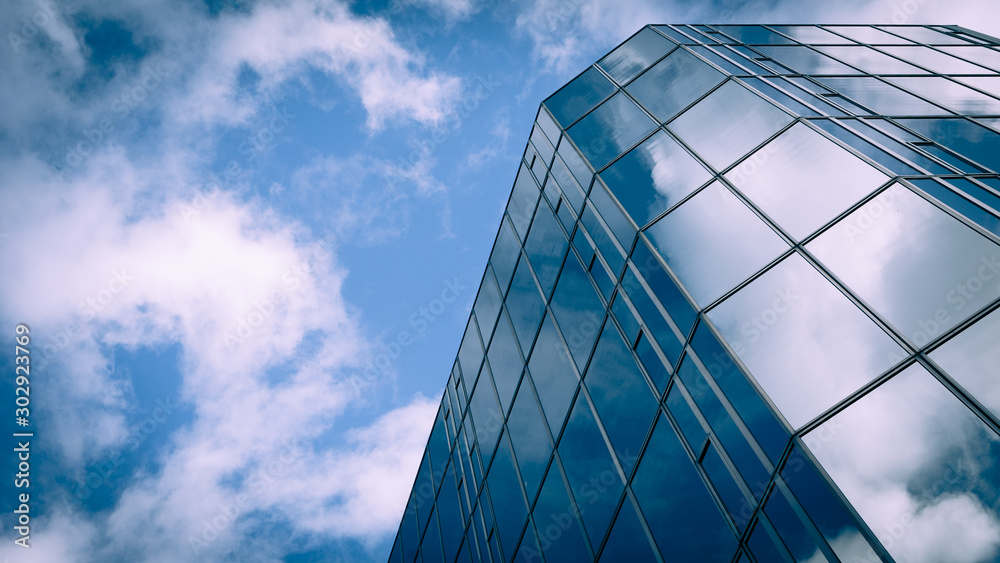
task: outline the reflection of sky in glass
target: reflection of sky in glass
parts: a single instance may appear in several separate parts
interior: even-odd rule
[[[1000,310],[997,310],[974,324],[933,352],[930,357],[981,403],[996,415],[1000,417],[1000,347],[997,342],[1000,331]]]
[[[646,231],[653,244],[698,303],[704,306],[720,296],[782,252],[788,246],[781,239],[728,190],[717,181],[655,223]]]
[[[1000,101],[943,77],[893,77],[888,80],[956,111],[973,115],[989,115],[1000,114]]]
[[[718,89],[670,123],[669,127],[710,164],[721,171],[792,120],[790,116],[733,80]]]
[[[872,44],[912,44],[910,41],[868,26],[824,26],[828,29],[835,32],[860,42]]]
[[[646,68],[677,45],[650,28],[645,28],[599,61],[598,65],[606,71],[620,84],[624,84],[636,76]]]
[[[922,46],[900,46],[896,47],[886,46],[879,49],[883,51],[919,65],[932,71],[947,74],[980,74],[989,72],[985,69],[961,60],[944,53]]]
[[[815,255],[864,300],[917,345],[924,345],[980,309],[1000,293],[1000,248],[917,195],[897,184],[867,203],[805,247]]]
[[[926,71],[905,62],[888,56],[865,46],[829,46],[816,48],[845,62],[872,74],[926,74]]]
[[[679,49],[658,63],[628,86],[625,90],[633,96],[647,109],[661,121],[667,121],[707,92],[724,80],[726,76],[683,49]]]
[[[788,35],[801,42],[807,43],[826,44],[847,44],[852,43],[851,41],[822,29],[810,26],[769,26],[770,28],[782,33]]]
[[[1000,439],[922,367],[915,364],[804,437],[807,445],[893,557],[899,562],[926,563],[946,561],[956,563],[995,562],[1000,546],[1000,525],[997,508],[1000,471],[995,461],[1000,455]]]
[[[890,355],[901,357],[901,349],[880,329],[798,254],[791,256],[713,309],[708,315],[794,429],[817,416],[891,366]]]
[[[888,177],[803,124],[797,124],[760,149],[727,174],[728,179],[773,219],[795,237],[801,239],[886,182]]]
[[[845,65],[812,49],[804,46],[760,46],[756,49],[777,61],[803,74],[860,74],[860,71]]]
[[[710,178],[711,174],[665,132],[659,131],[599,174],[639,227],[643,226]]]
[[[599,169],[630,147],[655,128],[654,122],[620,91],[574,125],[567,132],[593,167]]]
[[[844,78],[817,78],[818,81],[851,99],[887,116],[912,115],[948,115],[947,111],[924,101],[891,85],[872,77],[846,77]]]
[[[591,67],[547,99],[544,104],[552,113],[556,120],[565,128],[595,106],[603,99],[615,90],[614,85],[597,68]]]
[[[948,53],[991,68],[995,70],[1000,68],[1000,52],[976,46],[943,46],[937,48]]]

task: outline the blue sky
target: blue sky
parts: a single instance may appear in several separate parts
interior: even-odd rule
[[[551,0],[487,3],[474,0],[396,0],[389,2],[199,0],[173,1],[16,0],[0,6],[0,314],[0,334],[23,322],[31,327],[31,550],[13,544],[14,454],[0,456],[3,538],[0,556],[16,562],[213,561],[380,561],[386,558],[538,105],[547,95],[647,22],[812,22],[955,23],[1000,36],[992,5],[985,1],[705,2]],[[10,376],[1,388],[13,432],[14,392]],[[13,353],[0,357],[4,373],[13,373]]]

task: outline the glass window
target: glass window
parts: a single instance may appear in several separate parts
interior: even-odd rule
[[[983,91],[996,97],[1000,97],[1000,76],[970,76],[966,77],[956,77],[955,79],[966,84]]]
[[[897,184],[867,203],[809,244],[807,248],[863,299],[919,347],[924,345],[980,309],[1000,294],[1000,278],[985,280],[979,276],[983,266],[991,266],[996,257],[1000,257],[1000,248],[917,195]]]
[[[830,78],[820,77],[818,81],[851,99],[883,115],[890,116],[931,115],[945,115],[950,112],[922,100],[889,84],[872,77],[856,77]]]
[[[804,46],[792,46],[759,46],[755,49],[801,74],[818,75],[843,74],[861,74],[858,70],[850,67],[817,51]]]
[[[922,172],[899,159],[864,138],[842,126],[837,120],[819,119],[810,122],[854,149],[896,174],[903,175],[911,174],[913,175],[922,174]]]
[[[828,561],[814,541],[810,532],[793,510],[788,500],[779,487],[774,487],[764,507],[764,512],[785,545],[796,561],[807,561],[811,563],[824,563]]]
[[[1000,100],[986,95],[943,77],[894,77],[887,80],[961,113],[969,115],[991,115],[1000,114]]]
[[[676,46],[675,44],[650,28],[644,28],[598,62],[599,65],[620,84],[624,84],[636,76]]]
[[[439,531],[438,519],[436,515],[432,514],[429,525],[423,537],[421,544],[421,558],[430,561],[443,561],[444,557],[442,549]]]
[[[670,369],[663,363],[672,366],[669,360],[663,360],[651,343],[648,332],[642,332],[637,339],[634,349],[640,361],[658,391],[658,395],[662,393],[665,389],[670,376]]]
[[[974,65],[933,49],[921,46],[901,46],[897,47],[881,47],[880,50],[919,65],[932,71],[947,74],[981,74],[988,71],[984,68]]]
[[[850,206],[888,181],[888,177],[863,161],[817,133],[804,124],[798,123],[731,170],[726,177],[766,213],[795,238],[802,239],[838,215]]]
[[[590,67],[565,86],[543,102],[559,124],[565,129],[582,116],[596,106],[605,98],[615,91],[615,85],[609,80],[596,68]]]
[[[868,26],[825,26],[826,29],[848,37],[862,43],[877,44],[913,44],[910,41]]]
[[[726,188],[716,182],[655,223],[646,231],[653,245],[697,302],[704,307],[759,269],[787,248],[787,244],[783,241]]]
[[[689,44],[696,43],[698,42],[669,26],[661,25],[654,26],[654,28],[679,43],[684,44]]]
[[[965,40],[921,26],[892,26],[886,30],[920,43],[924,43],[933,45],[942,44],[968,44]]]
[[[636,245],[631,258],[641,276],[647,283],[659,301],[675,323],[684,336],[688,333],[696,318],[696,312],[690,303],[653,253],[645,239],[641,239]]]
[[[817,27],[813,26],[768,26],[772,29],[789,36],[803,43],[816,44],[848,44],[853,42],[844,38]]]
[[[669,423],[661,414],[632,481],[632,489],[665,561],[680,561],[729,562],[737,547],[737,542],[719,509]]]
[[[528,365],[530,372],[540,374],[539,378],[533,378],[543,410],[553,436],[557,436],[576,390],[578,379],[570,358],[569,352],[556,330],[551,315],[546,315],[542,325]]]
[[[675,420],[688,444],[694,452],[701,452],[707,432],[696,417],[691,407],[681,392],[679,387],[676,383],[667,394],[666,403],[667,408]]]
[[[623,251],[614,243],[614,238],[605,226],[595,211],[593,205],[588,205],[581,216],[580,222],[584,226],[602,255],[606,261],[615,273],[619,273],[625,262],[625,256]]]
[[[745,529],[754,510],[754,505],[749,502],[743,494],[714,445],[709,443],[702,460],[701,464],[714,488],[719,495],[731,518],[740,532]]]
[[[640,326],[627,302],[624,293],[619,292],[614,299],[611,309],[626,335],[626,339],[630,342],[634,342],[639,332]]]
[[[514,184],[507,210],[516,231],[522,240],[528,229],[538,198],[538,187],[526,166],[522,164]]]
[[[515,332],[522,350],[529,350],[534,337],[545,310],[545,303],[525,260],[522,260],[518,266],[513,279],[506,303]]]
[[[632,500],[627,497],[614,523],[599,560],[604,562],[627,561],[631,563],[641,563],[646,562],[653,563],[657,561],[648,540],[644,541],[647,536],[637,515]]]
[[[476,318],[487,339],[491,336],[501,305],[502,299],[493,276],[492,269],[488,266],[481,285],[474,307]],[[478,370],[478,366],[473,366],[469,365],[464,368]]]
[[[710,164],[718,170],[724,169],[791,121],[790,116],[734,81],[730,81],[683,114],[670,124],[670,128]]]
[[[773,539],[768,532],[764,524],[764,519],[758,518],[754,528],[750,535],[748,546],[755,557],[757,561],[787,561],[787,556],[783,555],[784,550],[778,547]],[[810,563],[815,563],[815,561],[810,561]]]
[[[567,132],[593,167],[598,170],[636,143],[656,127],[655,123],[630,100],[623,93],[618,93],[570,128]]]
[[[547,433],[543,430],[544,423],[533,392],[526,380],[519,389],[507,423],[507,427],[518,463],[524,486],[529,498],[533,499],[538,489],[552,450]]]
[[[805,437],[807,445],[863,519],[896,561],[994,561],[1000,547],[1000,512],[998,508],[1000,480],[995,460],[1000,456],[1000,438],[917,363],[857,401]]]
[[[933,174],[951,174],[952,170],[927,157],[922,153],[914,150],[910,144],[905,144],[871,126],[881,120],[867,119],[840,119],[839,123],[880,144],[886,149],[904,158],[909,162],[914,164]]]
[[[590,200],[599,212],[599,214],[606,222],[623,248],[627,251],[631,248],[636,231],[621,210],[613,201],[602,181],[595,183],[590,193]]]
[[[507,412],[524,365],[514,337],[511,331],[510,321],[506,312],[502,312],[487,354],[490,367],[497,389],[503,410]]]
[[[450,458],[450,442],[446,433],[445,424],[444,410],[440,408],[428,442],[427,450],[431,461],[431,469],[434,479],[435,488],[440,487],[441,481],[444,476],[446,465]]]
[[[737,75],[746,74],[747,70],[739,66],[715,50],[705,46],[693,46],[689,49],[708,60],[730,74]]]
[[[550,305],[556,319],[559,323],[577,365],[581,367],[585,365],[602,323],[605,308],[593,287],[585,269],[579,262],[575,255],[571,253],[564,265]]]
[[[579,152],[568,142],[564,140],[559,147],[558,153],[578,183],[581,188],[581,192],[585,193],[589,191],[590,184],[593,177],[593,172],[588,166]],[[574,201],[575,210],[579,211],[582,202]]]
[[[490,258],[491,263],[499,283],[501,293],[505,293],[512,274],[520,253],[520,244],[516,235],[508,221],[503,220]]]
[[[411,497],[400,525],[400,537],[402,540],[402,552],[404,561],[409,562],[415,558],[419,547],[419,532],[415,506],[413,497]]]
[[[540,127],[537,124],[533,129],[530,139],[531,144],[542,159],[542,164],[546,167],[550,166],[555,149],[553,145],[548,140],[543,133]]]
[[[950,188],[945,186],[941,181],[932,179],[917,179],[910,182],[937,200],[943,203],[967,218],[977,223],[987,230],[996,234],[1000,234],[1000,220],[993,214],[988,212],[978,205]],[[964,185],[980,188],[965,179]],[[955,180],[948,180],[949,184]]]
[[[683,49],[678,49],[650,69],[626,87],[626,91],[633,96],[647,109],[662,122],[666,122],[725,79],[725,75]]]
[[[558,191],[562,193],[573,208],[574,212],[578,214],[582,206],[585,195],[582,189],[561,157],[554,159],[549,180],[545,186],[545,192],[551,202],[555,203],[559,199],[551,188],[558,188]],[[554,178],[557,184],[553,187],[551,180]]]
[[[631,472],[647,432],[655,417],[657,402],[643,376],[636,365],[629,348],[625,344],[614,325],[609,323],[605,326],[584,379],[599,416],[603,423],[615,452],[626,474]]]
[[[525,245],[525,250],[543,291],[546,296],[550,294],[568,246],[566,238],[547,205],[539,205]],[[514,268],[511,264],[511,273]],[[509,273],[506,280],[510,279]]]
[[[960,118],[946,119],[904,119],[898,120],[901,124],[914,130],[941,145],[996,171],[1000,171],[1000,135],[995,132],[972,121]]]
[[[583,535],[578,509],[570,498],[557,465],[553,463],[550,467],[533,510],[533,518],[538,529],[539,543],[542,551],[550,561],[558,560],[573,561],[590,561],[592,558]]]
[[[625,273],[622,282],[622,289],[626,291],[629,298],[635,306],[649,330],[654,336],[659,346],[671,365],[679,358],[682,347],[683,337],[679,337],[665,318],[640,282],[633,269],[629,268]],[[647,365],[648,370],[654,367]],[[661,392],[664,387],[660,387]]]
[[[997,346],[997,337],[1000,333],[1000,310],[996,310],[941,346],[929,356],[984,406],[1000,418],[1000,346]],[[981,272],[981,277],[994,278],[1000,271],[1000,262],[996,262],[991,269],[984,265]]]
[[[599,174],[635,223],[641,228],[711,178],[711,174],[692,156],[665,132],[659,131]]]
[[[462,371],[470,386],[474,383],[485,352],[481,343],[475,321],[475,317],[471,317],[466,329],[459,352],[459,360],[461,365]]]
[[[581,516],[592,545],[598,545],[602,542],[623,491],[623,484],[585,396],[582,392],[577,398],[558,446],[558,450],[572,490],[579,506]]]
[[[560,138],[561,130],[543,106],[539,110],[536,122],[542,130],[551,144],[551,145],[555,146]]]
[[[772,77],[767,79],[754,77],[747,77],[742,80],[774,101],[797,114],[803,116],[818,116],[822,114],[815,109],[806,105],[793,97],[784,91],[779,89],[774,85],[779,84],[785,88],[789,88],[788,84],[780,82],[781,77]],[[795,92],[801,96],[802,92]],[[812,98],[809,103],[813,103]]]
[[[503,415],[499,408],[491,379],[486,371],[489,368],[484,367],[484,375],[480,378],[471,398],[469,411],[474,422],[477,440],[484,457],[484,463],[488,462],[503,424]]]
[[[944,46],[938,48],[948,53],[988,67],[994,71],[1000,68],[1000,52],[988,48],[976,46]]]
[[[904,355],[902,349],[800,256],[795,253],[745,287],[707,314],[764,390],[794,428],[798,428],[853,392],[890,367]]]
[[[509,445],[506,438],[501,440],[487,477],[488,487],[494,493],[490,495],[492,503],[494,516],[501,547],[507,553],[514,553],[519,538],[527,516],[527,510]]]
[[[724,25],[715,27],[719,30],[736,39],[744,43],[753,44],[793,44],[794,42],[786,37],[775,33],[762,26],[756,25]]]
[[[889,56],[882,52],[866,46],[825,46],[815,48],[821,51],[864,71],[871,74],[927,74],[927,71],[923,70],[904,61]],[[837,74],[856,74],[856,72],[836,73]],[[805,73],[809,74],[820,74],[818,73]]]
[[[446,561],[453,561],[457,553],[462,541],[464,526],[464,522],[458,500],[457,485],[454,478],[453,466],[448,469],[448,474],[437,498],[437,506]]]

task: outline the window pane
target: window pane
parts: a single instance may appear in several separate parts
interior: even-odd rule
[[[592,561],[582,533],[582,526],[577,508],[570,499],[557,465],[553,463],[550,467],[533,512],[534,521],[538,529],[540,547],[548,561]]]
[[[626,474],[630,473],[647,432],[655,417],[657,403],[649,387],[634,361],[629,349],[622,340],[617,329],[610,323],[605,326],[584,379],[585,383],[617,456]]]
[[[725,168],[791,121],[787,114],[737,83],[730,81],[683,114],[670,124],[670,128],[676,133],[712,166],[719,170]]]
[[[719,183],[714,183],[650,227],[647,233],[656,249],[699,304],[707,305],[759,269],[788,247],[784,242],[740,201]]]
[[[509,445],[506,439],[502,439],[499,445],[487,478],[489,490],[494,492],[490,495],[492,502],[494,515],[501,546],[505,553],[513,555],[527,515],[527,508],[522,494]]]
[[[487,354],[490,367],[504,412],[508,412],[509,406],[524,365],[514,337],[511,331],[510,323],[506,312],[502,312],[498,321],[496,329]]]
[[[982,268],[1000,256],[1000,248],[912,192],[896,184],[863,206],[806,246],[842,280],[915,344],[922,346],[974,313],[1000,294],[1000,278],[985,280],[978,275]]]
[[[636,245],[631,258],[636,266],[637,271],[647,283],[661,304],[681,331],[682,335],[686,335],[690,330],[696,318],[696,311],[655,256],[645,240],[641,239]]]
[[[892,82],[963,114],[974,115],[991,115],[1000,114],[1000,101],[955,82],[942,77],[896,77],[888,79]]]
[[[977,322],[933,352],[930,356],[940,366],[956,381],[969,392],[984,406],[1000,418],[1000,346],[997,346],[997,337],[1000,333],[1000,310],[997,310]],[[992,269],[983,266],[982,276],[995,277],[1000,271],[1000,262],[995,262]]]
[[[618,93],[569,129],[567,133],[575,142],[577,146],[595,169],[599,169],[633,145],[656,127],[655,123],[622,93]]]
[[[602,59],[598,64],[620,84],[624,84],[636,76],[669,51],[677,46],[650,28],[645,28]]]
[[[776,487],[771,493],[764,508],[764,512],[771,523],[796,561],[807,561],[811,563],[824,563],[828,561],[817,546],[805,524],[799,519],[780,489]]]
[[[851,99],[881,114],[889,116],[927,115],[945,115],[949,113],[945,110],[930,104],[910,94],[872,77],[846,77],[844,78],[817,78],[818,81]]]
[[[484,350],[480,341],[475,321],[475,317],[471,317],[466,330],[459,352],[459,359],[464,377],[470,387],[475,382],[484,354]]]
[[[422,560],[433,561],[444,561],[444,557],[442,549],[437,516],[433,513],[430,519],[430,523],[423,537],[421,544],[421,556]]]
[[[543,299],[525,260],[522,259],[516,270],[506,302],[507,308],[522,350],[529,350],[544,312],[545,306]]]
[[[814,50],[804,46],[760,46],[755,49],[802,74],[818,75],[831,74],[861,74],[858,70],[850,67]]]
[[[893,358],[902,358],[903,350],[799,255],[795,253],[709,312],[709,317],[794,429],[814,418],[894,364]]]
[[[800,122],[759,150],[725,176],[730,181],[795,238],[802,239],[886,182],[888,177]]]
[[[548,437],[543,428],[543,420],[530,385],[525,381],[520,387],[507,423],[507,427],[509,432],[525,489],[530,498],[533,499],[542,478],[552,450]]]
[[[774,33],[762,26],[754,25],[742,25],[738,26],[728,25],[714,26],[719,30],[736,39],[742,42],[750,44],[789,44],[793,43],[790,39]]]
[[[899,561],[995,561],[1000,543],[1000,512],[996,509],[1000,480],[995,461],[1000,455],[1000,438],[917,363],[868,394],[805,437],[810,449],[892,556]]]
[[[1000,171],[1000,134],[968,120],[958,118],[950,119],[906,119],[898,120],[901,124],[962,155],[988,167],[996,171]]]
[[[544,101],[544,105],[548,108],[559,124],[564,128],[569,126],[615,90],[615,86],[597,68],[591,67]]]
[[[577,365],[582,368],[585,364],[602,323],[605,308],[596,293],[583,266],[579,262],[575,255],[571,253],[565,263],[552,299],[550,305],[556,319],[559,323]]]
[[[628,561],[629,563],[656,562],[657,560],[648,541],[631,500],[626,498],[612,528],[599,560],[607,563],[623,561]]]
[[[932,71],[947,74],[981,74],[988,71],[983,68],[966,62],[951,56],[923,46],[902,46],[898,47],[880,47],[881,50],[924,67]]]
[[[488,267],[479,291],[474,307],[477,321],[486,335],[487,340],[492,333],[495,322],[501,306],[502,298],[493,277],[492,269]]]
[[[579,394],[558,446],[558,450],[572,490],[579,506],[583,522],[592,545],[599,545],[604,537],[623,490],[623,484],[584,394]]]
[[[914,41],[933,45],[942,44],[968,44],[965,40],[923,27],[909,26],[893,26],[887,30],[910,39]]]
[[[503,220],[491,255],[490,260],[499,283],[501,293],[505,293],[512,274],[520,253],[520,245],[517,236],[507,221]]]
[[[723,74],[684,50],[678,49],[647,71],[626,88],[627,92],[632,95],[647,109],[662,122],[668,121],[685,108],[725,79]]]
[[[669,423],[661,414],[651,437],[632,483],[632,488],[656,542],[666,561],[678,561],[729,562],[738,545],[721,513]]]
[[[470,403],[470,412],[475,425],[476,437],[484,458],[484,463],[488,462],[502,427],[503,417],[497,402],[491,379],[485,371],[482,378],[481,376],[473,393]]]
[[[627,252],[631,247],[637,230],[632,225],[621,210],[613,201],[602,182],[595,182],[590,193],[590,200],[597,209],[600,215],[611,229],[620,244]]]
[[[908,63],[889,56],[877,50],[864,46],[828,46],[826,47],[817,47],[817,49],[871,74],[927,74],[927,71],[923,70]],[[856,74],[854,72],[844,74]]]
[[[988,67],[994,70],[1000,69],[1000,52],[987,48],[975,46],[945,46],[940,48],[942,51]]]
[[[549,295],[559,271],[568,243],[562,231],[547,205],[539,205],[525,245],[525,250],[545,295]],[[509,272],[506,279],[510,279]],[[514,268],[511,264],[511,273]]]
[[[671,389],[667,396],[666,405],[669,411],[680,428],[684,437],[693,451],[700,452],[707,434],[704,428],[694,414],[690,406],[679,390],[676,384]]]
[[[676,362],[683,346],[683,337],[678,337],[651,298],[646,289],[642,286],[633,270],[629,268],[625,273],[622,282],[622,287],[638,311],[640,316],[644,321],[670,364]],[[647,365],[647,369],[651,371],[650,375],[654,374],[652,370],[653,366]]]
[[[710,179],[711,175],[701,164],[665,132],[659,131],[599,174],[629,215],[640,228]]]
[[[576,390],[578,379],[567,350],[557,332],[551,316],[547,315],[541,328],[529,362],[529,371],[535,375],[533,379],[545,415],[553,436],[557,436]]]
[[[853,43],[849,40],[814,26],[769,26],[774,30],[790,36],[799,41],[804,43],[819,44],[844,44]]]
[[[909,41],[901,38],[868,26],[824,26],[828,29],[842,35],[863,43],[876,44],[913,44]]]

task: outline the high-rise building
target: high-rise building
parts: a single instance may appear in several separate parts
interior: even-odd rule
[[[742,562],[810,561],[1000,562],[1000,177],[1000,40],[957,26],[675,26],[646,26],[543,102],[537,117],[390,558],[391,562],[623,561]]]

